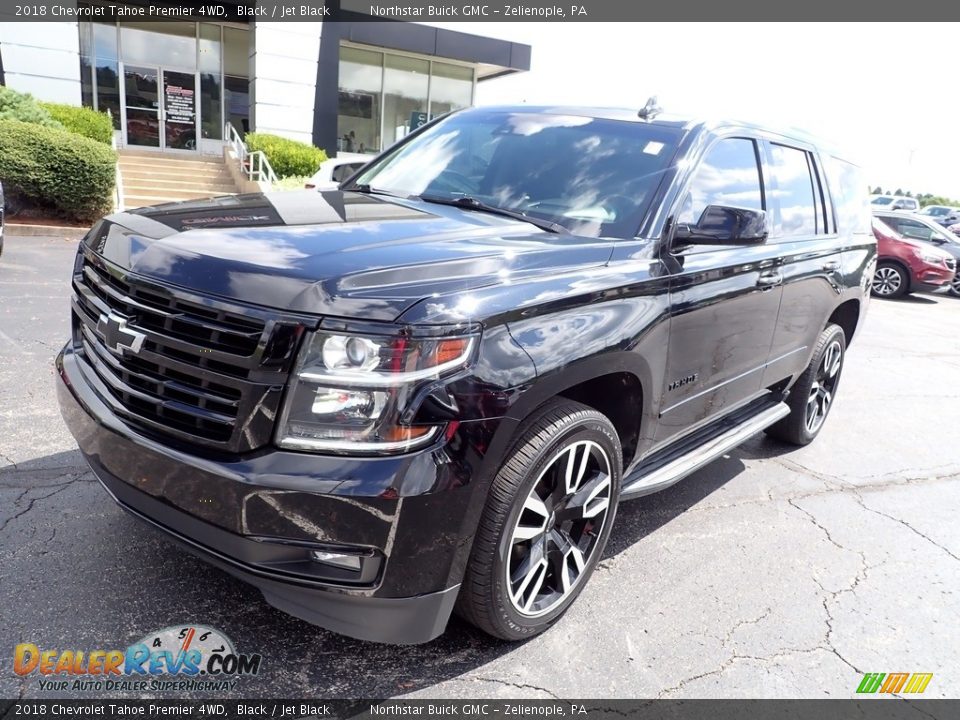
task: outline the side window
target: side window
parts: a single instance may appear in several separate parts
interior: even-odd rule
[[[901,235],[908,238],[923,240],[925,241],[930,240],[933,233],[931,229],[922,223],[906,218],[899,218],[896,220],[897,228]]]
[[[757,210],[763,210],[763,199],[756,146],[753,140],[742,138],[728,138],[719,141],[707,153],[696,170],[677,216],[677,222],[696,225],[707,207],[711,205],[718,205]]]
[[[871,230],[871,208],[866,190],[867,186],[858,167],[835,157],[826,157],[825,162],[825,170],[831,194],[836,208],[838,232],[842,234],[855,233],[869,234]],[[874,206],[882,206],[888,204],[878,201],[890,198],[878,198],[873,201]]]
[[[818,230],[817,215],[817,204],[814,198],[814,185],[810,170],[809,154],[803,150],[778,144],[770,143],[772,187],[768,186],[768,200],[773,216],[773,228],[772,237],[783,237],[808,236],[816,234]],[[819,227],[820,231],[824,231],[822,218]]]

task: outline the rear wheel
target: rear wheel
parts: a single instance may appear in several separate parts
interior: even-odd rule
[[[819,337],[810,364],[791,389],[787,402],[791,410],[790,414],[765,430],[770,436],[797,445],[806,445],[813,441],[821,429],[833,405],[842,371],[846,348],[844,332],[837,324],[828,324]]]
[[[622,450],[616,430],[605,416],[580,403],[559,399],[547,404],[533,416],[494,480],[476,536],[470,561],[458,598],[457,613],[492,636],[516,641],[538,634],[556,622],[576,599],[598,562],[610,534],[620,490]]]
[[[906,293],[909,285],[909,278],[906,271],[899,264],[887,262],[882,262],[877,265],[872,284],[872,291],[875,296],[886,298],[894,298],[899,297]]]

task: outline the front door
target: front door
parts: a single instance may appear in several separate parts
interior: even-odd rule
[[[759,395],[764,368],[768,358],[777,320],[782,290],[777,248],[765,243],[751,246],[713,245],[682,245],[671,248],[668,263],[674,266],[671,284],[671,317],[666,369],[656,444],[662,445]],[[695,225],[706,207],[715,205],[764,210],[758,146],[753,139],[735,137],[718,140],[707,152],[695,172],[676,213],[677,222]]]
[[[197,121],[196,76],[194,72],[185,72],[155,67],[126,65],[124,69],[124,123],[125,145],[132,147],[162,150],[197,150]]]

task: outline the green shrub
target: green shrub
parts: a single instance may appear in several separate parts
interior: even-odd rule
[[[112,149],[99,142],[63,130],[12,120],[0,120],[0,175],[5,191],[23,202],[77,220],[93,220],[111,210],[115,177],[116,154]]]
[[[309,175],[291,175],[280,179],[278,183],[271,189],[276,190],[303,190],[307,181],[310,177]]]
[[[91,108],[52,103],[40,103],[41,107],[47,111],[53,119],[59,122],[66,130],[108,145],[112,143],[113,127],[111,120],[106,113],[97,112]]]
[[[61,124],[51,116],[49,112],[30,94],[16,91],[4,86],[0,86],[0,120],[15,120],[49,127],[62,128]]]
[[[279,179],[291,176],[308,176],[314,174],[320,164],[327,159],[326,153],[321,149],[309,144],[265,133],[247,133],[244,139],[250,151],[263,151]]]

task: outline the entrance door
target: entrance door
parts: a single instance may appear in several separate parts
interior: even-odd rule
[[[124,66],[125,144],[130,146],[161,149],[162,145],[160,126],[160,96],[158,87],[159,69],[154,67]]]
[[[125,144],[133,147],[178,150],[197,150],[197,120],[196,73],[168,70],[163,68],[126,65],[124,69]]]
[[[165,69],[161,71],[163,83],[163,147],[170,149],[197,150],[196,79],[196,74]]]

